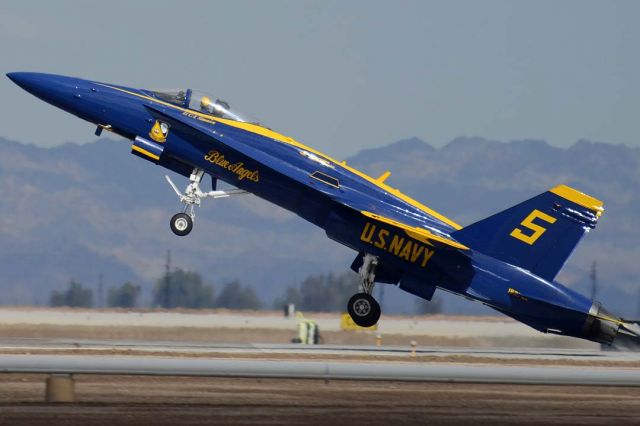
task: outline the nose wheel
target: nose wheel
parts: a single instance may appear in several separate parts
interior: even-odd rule
[[[247,193],[247,191],[238,189],[226,190],[215,190],[215,179],[214,182],[214,191],[204,192],[200,189],[199,185],[204,175],[204,170],[195,168],[191,174],[189,180],[190,182],[183,194],[169,177],[165,175],[166,179],[184,206],[183,212],[178,213],[173,216],[170,221],[170,228],[175,235],[182,236],[186,236],[192,231],[195,219],[195,207],[200,206],[203,198],[223,198]]]
[[[350,298],[347,305],[347,310],[354,323],[362,327],[370,327],[375,325],[378,321],[381,315],[381,309],[379,304],[372,295],[375,279],[375,271],[378,264],[378,258],[369,254],[365,254],[363,258],[363,263],[358,272],[361,291]]]
[[[193,221],[189,215],[185,213],[177,213],[171,218],[170,223],[170,227],[174,234],[180,236],[184,236],[188,235],[191,231],[193,227]]]

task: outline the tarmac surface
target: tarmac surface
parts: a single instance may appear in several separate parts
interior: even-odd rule
[[[374,359],[343,360],[305,360],[301,358],[285,360],[263,359],[168,357],[129,355],[125,356],[85,355],[34,354],[21,355],[0,355],[0,372],[7,373],[66,375],[80,374],[215,377],[344,380],[408,381],[437,382],[522,384],[608,386],[626,387],[631,386],[640,387],[640,369],[627,366],[609,366],[605,367],[566,365],[513,365],[504,363],[480,364],[441,362],[382,361]]]
[[[100,310],[33,308],[0,308],[0,326],[5,329],[17,326],[55,326],[66,327],[75,326],[118,329],[126,328],[141,329],[163,328],[177,330],[198,330],[202,335],[211,329],[226,330],[295,331],[297,327],[298,317],[284,318],[281,312],[208,310],[162,311],[140,311],[132,312],[113,310]],[[373,334],[380,334],[384,336],[428,336],[433,338],[484,339],[517,340],[540,340],[548,343],[558,341],[558,336],[541,333],[523,324],[506,317],[468,317],[437,315],[427,316],[383,316]],[[304,317],[314,320],[322,332],[341,332],[340,313],[311,313]],[[560,341],[568,345],[594,348],[598,345],[579,339],[562,337]]]
[[[570,349],[556,348],[523,348],[455,347],[396,345],[387,346],[357,345],[312,345],[290,344],[248,343],[222,343],[218,342],[135,340],[82,339],[20,338],[0,338],[0,354],[40,353],[73,354],[169,355],[173,356],[257,358],[271,359],[284,358],[312,359],[325,358],[332,359],[336,358],[405,360],[409,358],[425,358],[438,361],[450,361],[454,359],[483,361],[492,360],[503,363],[538,363],[551,364],[556,361],[561,364],[620,365],[628,365],[640,367],[640,352],[608,351],[574,348]]]
[[[498,384],[355,380],[329,380],[278,378],[181,377],[75,374],[77,403],[47,405],[44,400],[46,374],[0,374],[0,425],[95,425],[184,424],[258,425],[292,424],[319,425],[436,424],[517,425],[561,425],[640,424],[640,387]],[[506,318],[384,317],[378,331],[349,332],[340,330],[339,316],[328,314],[313,314],[328,344],[313,346],[287,344],[296,333],[297,320],[274,313],[226,312],[121,312],[16,308],[0,309],[0,355],[104,356],[121,359],[126,357],[219,359],[228,360],[274,360],[285,364],[295,361],[326,362],[425,365],[429,368],[467,366],[494,368],[504,366],[594,369],[601,371],[640,370],[640,356],[632,352],[605,352],[593,343],[542,334]],[[383,346],[375,346],[377,333],[382,336]],[[416,340],[415,357],[409,342]]]
[[[70,338],[108,340],[162,341],[194,341],[210,343],[245,343],[254,342],[281,344],[290,342],[297,334],[298,318],[292,317],[286,318],[279,312],[209,310],[137,311],[59,308],[3,307],[0,311],[0,338]],[[439,315],[419,316],[383,316],[377,330],[346,331],[341,329],[340,313],[306,313],[305,318],[316,321],[325,344],[338,345],[374,345],[379,335],[385,346],[409,345],[411,341],[416,341],[418,345],[469,347],[512,347],[569,348],[599,350],[598,344],[580,339],[541,333],[506,317],[468,317]]]
[[[144,424],[165,425],[328,425],[467,425],[640,425],[640,388],[498,385],[302,380],[100,376],[76,376],[76,393],[79,402],[71,404],[43,404],[44,382],[42,376],[0,375],[0,425],[140,425]]]
[[[289,330],[296,327],[297,320],[296,316],[286,318],[279,312],[262,311],[244,312],[220,310],[216,311],[203,310],[130,312],[125,311],[99,310],[29,308],[1,308],[0,313],[0,324],[44,324],[123,327],[151,327],[194,328],[277,329]],[[540,336],[539,332],[506,317],[450,317],[441,315],[412,317],[408,316],[386,316],[381,319],[378,331],[385,334],[399,334],[410,335],[423,334],[447,336],[471,337],[481,335],[489,337],[506,335],[531,337]],[[340,315],[329,313],[307,313],[308,318],[315,320],[321,330],[340,331]]]

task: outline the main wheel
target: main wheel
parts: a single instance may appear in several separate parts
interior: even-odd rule
[[[352,319],[358,326],[365,327],[370,327],[376,324],[380,318],[381,312],[379,304],[371,295],[364,293],[358,293],[350,298],[347,308],[348,312]]]
[[[173,233],[179,236],[185,236],[190,233],[193,227],[193,222],[191,218],[188,214],[184,213],[177,213],[171,218],[170,222],[170,226]]]

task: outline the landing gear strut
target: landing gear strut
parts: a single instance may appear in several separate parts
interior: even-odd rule
[[[358,326],[365,327],[370,327],[376,324],[380,318],[381,312],[379,304],[371,295],[373,291],[375,279],[375,272],[378,262],[378,258],[367,253],[363,258],[363,263],[359,270],[359,278],[361,291],[350,298],[347,307],[348,312],[352,319]]]
[[[186,236],[191,232],[195,218],[195,206],[200,206],[202,199],[209,197],[214,198],[223,198],[246,193],[246,191],[238,189],[232,190],[215,190],[207,192],[203,192],[199,186],[205,173],[203,169],[194,168],[189,179],[189,184],[186,188],[183,194],[168,176],[164,176],[180,200],[184,205],[183,211],[174,215],[170,221],[170,226],[173,233],[179,236]]]

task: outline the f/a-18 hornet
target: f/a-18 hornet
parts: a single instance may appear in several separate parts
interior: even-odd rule
[[[189,183],[183,193],[167,176],[170,184],[185,208],[170,219],[170,228],[176,235],[185,236],[192,230],[196,207],[206,198],[220,198],[248,192],[288,210],[324,230],[329,238],[354,250],[358,254],[350,267],[359,274],[360,290],[348,301],[347,309],[354,322],[365,328],[377,323],[381,313],[379,305],[372,295],[375,282],[397,285],[400,289],[430,301],[437,288],[478,301],[542,332],[572,336],[610,344],[618,334],[640,336],[640,326],[609,314],[601,305],[555,281],[556,276],[584,234],[594,228],[603,212],[603,202],[568,186],[560,185],[506,210],[464,227],[386,184],[390,171],[374,177],[279,133],[240,113],[217,97],[189,89],[164,91],[140,89],[51,74],[19,72],[6,75],[15,83],[38,98],[96,125],[97,136],[105,129],[130,140],[133,154],[188,178]],[[212,180],[212,190],[204,191],[200,185],[206,173]],[[238,189],[217,190],[219,179]]]

